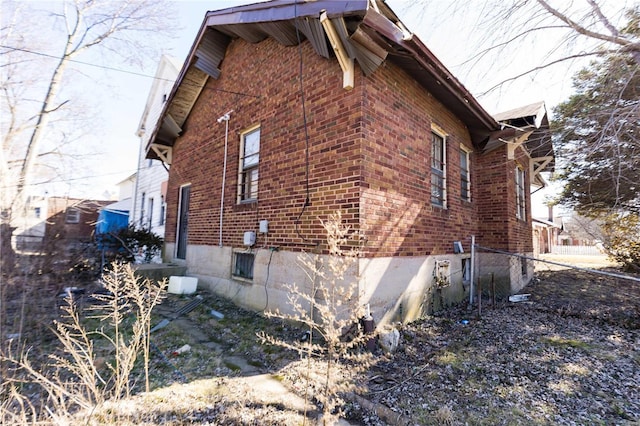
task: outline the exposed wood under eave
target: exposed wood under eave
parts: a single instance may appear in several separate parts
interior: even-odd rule
[[[554,160],[554,156],[547,156],[541,157],[531,158],[531,171],[532,175],[537,175],[544,171],[549,164]]]
[[[403,26],[399,19],[385,3],[374,0],[357,0],[341,1],[319,0],[298,2],[294,0],[277,0],[269,2],[251,4],[207,13],[196,39],[164,109],[162,115],[170,114],[178,127],[182,127],[205,84],[209,76],[216,78],[220,75],[220,64],[230,40],[238,38],[255,43],[271,37],[284,45],[294,45],[306,38],[318,54],[329,58],[331,50],[325,36],[333,30],[324,28],[319,19],[322,11],[337,35],[336,42],[331,42],[335,55],[341,63],[347,87],[352,85],[354,59],[358,62],[365,75],[371,75],[387,58],[401,67],[466,125],[475,146],[481,148],[486,144],[490,132],[498,128],[496,121],[488,114],[464,87],[424,45]],[[175,140],[167,137],[167,131],[160,137],[160,123],[151,137],[151,141],[172,146]]]
[[[320,21],[329,40],[343,72],[343,88],[347,90],[353,89],[355,76],[354,65],[354,60],[350,58],[331,20],[327,16],[326,12],[322,12],[320,16]]]
[[[160,159],[156,152],[150,148],[153,142],[168,146],[172,146],[180,135],[183,126],[192,108],[204,87],[209,76],[208,74],[197,68],[194,64],[188,68],[182,80],[181,84],[173,89],[172,96],[166,107],[161,119],[159,121],[154,133],[154,137],[150,138],[149,142],[146,148],[147,158],[154,159]]]
[[[512,140],[501,140],[507,144],[507,153],[508,151],[507,157],[510,161],[515,159],[515,151],[525,143],[529,137],[533,132],[533,130],[531,130],[517,136]]]
[[[149,146],[159,160],[168,165],[171,165],[172,161],[172,147],[167,146],[154,143]]]

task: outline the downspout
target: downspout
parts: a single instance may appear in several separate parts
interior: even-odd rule
[[[232,110],[217,119],[218,123],[225,121],[225,143],[224,148],[223,171],[222,176],[221,197],[220,204],[219,227],[219,246],[222,247],[223,229],[223,219],[224,199],[225,193],[226,171],[227,161],[228,139],[228,133],[229,127],[228,122],[230,118],[230,114],[234,111]]]

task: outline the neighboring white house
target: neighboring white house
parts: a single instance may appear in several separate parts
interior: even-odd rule
[[[163,55],[158,66],[136,134],[140,137],[139,158],[136,183],[131,213],[129,217],[129,223],[149,230],[157,235],[164,237],[165,229],[166,197],[166,185],[168,178],[168,171],[163,161],[146,159],[146,151],[149,139],[155,127],[160,114],[181,68],[182,64],[176,62],[175,58]]]
[[[47,197],[39,196],[30,196],[27,200],[26,207],[23,214],[14,215],[11,220],[11,226],[14,227],[12,242],[14,250],[23,251],[40,250],[45,235],[47,214],[48,210],[48,201]]]

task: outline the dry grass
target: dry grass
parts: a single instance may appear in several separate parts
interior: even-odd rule
[[[640,288],[617,279],[568,270],[539,272],[538,279],[524,291],[532,295],[529,303],[502,303],[495,309],[486,309],[481,319],[462,306],[402,327],[400,348],[394,355],[376,354],[376,364],[363,374],[349,378],[366,387],[361,399],[345,394],[344,416],[355,424],[376,426],[392,424],[443,425],[552,425],[593,424],[634,425],[640,421],[640,334],[638,323]],[[145,394],[142,369],[134,373],[137,394],[121,402],[108,402],[91,416],[95,424],[109,424],[117,412],[117,421],[111,424],[150,425],[157,424],[298,425],[303,423],[305,409],[309,419],[319,416],[318,406],[304,404],[304,377],[310,365],[294,352],[260,344],[255,331],[262,330],[286,341],[298,340],[303,330],[280,320],[270,319],[238,308],[228,301],[207,293],[200,293],[205,300],[200,306],[152,335],[152,342],[158,350],[151,350],[150,369],[151,392]],[[192,298],[170,295],[156,310],[152,325],[184,306]],[[187,342],[192,351],[173,357],[171,352]],[[223,320],[211,316],[211,308],[223,313]],[[322,364],[313,362],[312,369],[322,375]],[[350,373],[344,366],[339,371]]]

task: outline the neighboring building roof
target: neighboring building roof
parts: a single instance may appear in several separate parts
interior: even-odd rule
[[[134,181],[136,177],[136,173],[134,171],[134,173],[118,182],[116,185],[120,185],[128,183]]]
[[[548,220],[537,218],[533,217],[532,220],[533,225],[539,224],[543,225],[547,227],[553,227],[560,228],[562,227]]]
[[[270,37],[287,46],[295,45],[304,39],[309,40],[318,55],[328,58],[333,57],[333,51],[320,21],[321,12],[326,12],[349,57],[355,60],[366,75],[371,74],[387,59],[403,69],[466,124],[470,132],[473,142],[478,146],[485,144],[491,133],[499,128],[494,119],[416,36],[408,31],[383,0],[351,0],[347,1],[323,0],[306,1],[294,0],[275,0],[208,12],[178,78],[147,148],[149,158],[158,158],[152,151],[148,151],[152,144],[171,146],[177,138],[199,94],[209,77],[218,78],[221,73],[219,66],[232,39],[241,38],[254,44]]]
[[[125,199],[121,200],[105,206],[103,209],[106,210],[114,212],[129,212],[131,208],[132,201],[130,197]]]

